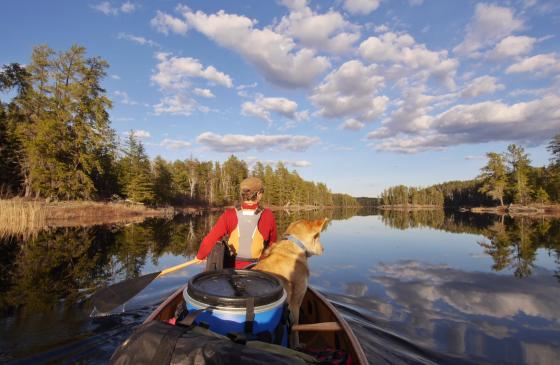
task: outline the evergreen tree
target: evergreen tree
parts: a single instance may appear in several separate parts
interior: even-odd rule
[[[540,203],[543,204],[547,203],[549,201],[549,197],[546,191],[541,187],[539,187],[535,192],[535,200]]]
[[[482,174],[478,177],[482,180],[482,185],[479,189],[479,191],[486,194],[492,198],[498,200],[502,207],[504,204],[503,199],[506,186],[507,186],[507,172],[503,156],[500,154],[492,152],[487,153],[488,161],[486,165],[481,170]]]
[[[135,136],[133,131],[130,131],[127,142],[124,149],[125,156],[119,161],[121,174],[120,179],[124,194],[129,199],[135,202],[150,203],[155,202],[154,183],[149,160],[145,152],[144,146]]]
[[[172,175],[170,170],[169,165],[164,159],[157,155],[153,163],[154,185],[154,191],[156,203],[161,204],[168,204],[172,203],[175,193],[174,195],[172,184]]]
[[[57,54],[47,46],[34,47],[31,63],[26,67],[25,91],[12,101],[11,123],[15,125],[15,133],[21,146],[20,163],[26,197],[32,195],[62,199],[91,198],[96,191],[93,176],[103,170],[101,162],[104,154],[112,141],[113,133],[109,126],[108,114],[106,109],[111,107],[111,103],[100,86],[101,79],[105,76],[106,62],[98,58],[85,58],[85,48],[73,45],[68,51]]]
[[[552,155],[551,160],[554,165],[560,165],[560,133],[556,134],[550,142],[547,148]]]
[[[529,197],[531,190],[528,184],[528,173],[530,161],[527,154],[525,153],[523,148],[514,144],[510,144],[506,153],[506,158],[509,164],[509,168],[511,183],[511,189],[513,193],[513,198],[514,202],[522,204],[528,203]]]

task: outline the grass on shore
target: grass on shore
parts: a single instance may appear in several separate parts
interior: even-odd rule
[[[108,203],[85,201],[72,201],[48,203],[44,201],[28,200],[16,198],[7,200],[0,200],[0,237],[8,235],[18,235],[29,236],[49,227],[74,226],[84,226],[109,223],[132,222],[138,222],[147,217],[168,217],[174,214],[173,208],[156,209],[148,208],[140,204],[118,203]]]
[[[11,199],[9,200],[0,200],[0,237],[7,235],[26,235],[35,233],[42,229],[46,226],[46,221],[47,213],[44,207],[44,203],[36,201],[27,201],[20,199]]]

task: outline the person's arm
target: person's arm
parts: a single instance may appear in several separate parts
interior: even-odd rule
[[[228,233],[227,224],[227,217],[226,219],[227,212],[224,212],[219,218],[215,225],[207,235],[203,239],[197,254],[196,257],[197,259],[202,260],[206,258],[219,240]]]
[[[261,220],[262,226],[259,223],[259,230],[263,233],[264,239],[268,241],[268,246],[270,246],[277,242],[278,237],[277,236],[277,228],[274,216],[270,209],[267,209],[263,212],[263,216]]]

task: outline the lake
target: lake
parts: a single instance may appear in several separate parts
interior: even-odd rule
[[[325,251],[323,256],[310,258],[311,284],[326,296],[342,313],[356,333],[371,363],[466,364],[470,363],[557,364],[560,354],[560,220],[503,217],[439,211],[391,212],[325,210],[314,212],[275,212],[280,232],[296,218],[331,218],[321,237]],[[109,316],[93,317],[89,295],[107,282],[114,282],[170,267],[193,257],[202,238],[217,219],[216,213],[176,217],[172,220],[151,219],[138,224],[51,229],[28,239],[12,237],[0,239],[0,362],[44,364],[105,364],[114,350],[161,301],[202,267],[191,267],[155,281],[137,296]]]

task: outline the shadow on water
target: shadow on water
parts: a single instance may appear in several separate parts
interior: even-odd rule
[[[325,217],[331,219],[321,239],[326,248],[324,257],[311,258],[312,272],[311,283],[327,296],[346,318],[358,337],[371,363],[411,364],[518,363],[553,363],[560,355],[560,311],[556,304],[560,294],[558,282],[560,262],[560,222],[556,220],[537,220],[433,211],[419,212],[376,212],[348,209],[316,211],[275,212],[279,233],[297,218],[315,219]],[[172,220],[153,219],[137,224],[54,229],[42,232],[32,239],[6,238],[0,242],[0,362],[19,364],[105,364],[116,347],[125,340],[156,306],[200,268],[191,268],[157,280],[111,316],[91,318],[92,307],[87,299],[95,290],[107,284],[139,276],[184,262],[195,254],[201,240],[214,224],[218,214],[178,216]]]

